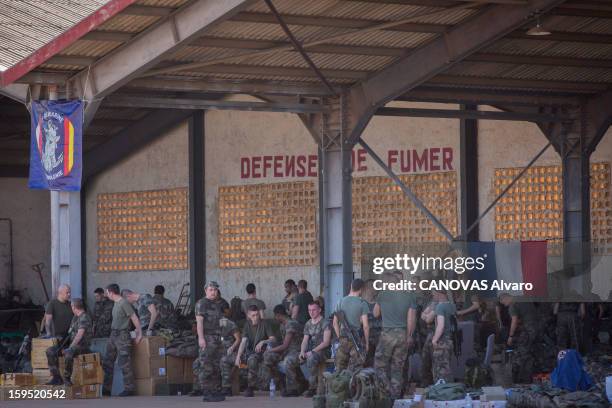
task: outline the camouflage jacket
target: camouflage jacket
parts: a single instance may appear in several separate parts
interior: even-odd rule
[[[304,327],[303,334],[310,336],[309,339],[308,350],[310,351],[316,347],[323,342],[324,332],[325,330],[330,329],[330,322],[327,318],[322,318],[319,322],[315,324],[311,319],[307,321]]]
[[[205,335],[221,336],[222,332],[221,330],[220,321],[224,316],[224,312],[227,302],[223,301],[222,299],[212,300],[206,298],[202,298],[196,303],[195,310],[196,316],[202,316],[204,319],[203,326]]]
[[[103,300],[95,303],[94,308],[93,320],[94,328],[94,337],[109,337],[110,335],[112,320],[112,311],[114,304],[114,302],[106,298]]]
[[[155,299],[149,294],[141,294],[136,303],[135,308],[139,318],[141,327],[143,330],[148,329],[154,329],[148,327],[151,318],[151,314],[148,308],[151,305],[155,305],[157,309],[157,303]]]
[[[154,299],[156,302],[156,308],[159,316],[158,319],[160,326],[165,327],[169,325],[173,326],[174,312],[174,307],[171,301],[164,297],[160,295],[154,295]]]
[[[302,327],[298,321],[291,319],[287,319],[285,323],[280,326],[280,331],[284,342],[284,340],[287,334],[292,333],[294,334],[291,342],[288,348],[285,352],[285,354],[291,352],[300,352],[303,335],[303,331]]]
[[[90,341],[93,336],[93,325],[91,317],[84,311],[80,316],[74,316],[71,322],[69,331],[70,337],[70,342],[72,342],[76,336],[79,329],[84,329],[85,331],[83,336],[80,341],[78,345],[79,347],[88,348],[90,344]]]
[[[226,318],[222,318],[220,322],[221,328],[221,334],[224,347],[225,350],[229,349],[233,345],[235,341],[235,337],[234,336],[236,332],[240,333],[238,326],[231,320]]]

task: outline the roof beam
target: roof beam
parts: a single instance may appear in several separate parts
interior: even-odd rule
[[[122,96],[112,96],[106,99],[109,106],[117,107],[136,108],[173,109],[202,110],[230,110],[253,111],[280,112],[307,113],[319,113],[327,109],[322,105],[293,103],[277,103],[234,101],[211,100],[195,99],[159,98]]]
[[[440,88],[421,86],[401,96],[395,100],[403,101],[426,102],[440,103],[492,105],[501,104],[516,106],[577,106],[582,102],[579,97],[544,94],[537,94],[525,92],[508,92],[475,90],[451,88]]]
[[[90,32],[82,37],[81,40],[96,41],[122,42],[126,42],[132,39],[134,35],[131,33],[119,31],[101,31],[99,30]]]
[[[612,7],[609,5],[605,7],[590,5],[587,4],[581,5],[578,3],[574,3],[572,4],[564,5],[561,7],[555,8],[552,12],[552,14],[562,16],[597,18],[608,19],[612,19]]]
[[[608,91],[589,99],[585,105],[584,109],[585,111],[587,140],[589,141],[589,145],[586,148],[586,152],[589,154],[593,152],[609,128],[612,124],[612,112],[608,109],[602,108],[612,106],[612,90],[608,90]]]
[[[87,180],[94,175],[104,170],[113,164],[135,152],[135,151],[163,135],[168,130],[187,119],[194,111],[176,109],[154,110],[153,111],[132,125],[118,133],[109,140],[93,148],[84,154],[83,167],[83,181]]]
[[[598,34],[588,33],[570,32],[554,31],[549,35],[540,37],[538,36],[528,36],[525,31],[517,31],[508,35],[507,38],[513,38],[537,41],[553,41],[576,42],[584,43],[605,44],[612,44],[612,35],[608,34]]]
[[[604,84],[585,82],[557,81],[518,79],[511,78],[463,76],[440,74],[426,82],[429,85],[458,86],[491,88],[502,89],[529,90],[533,89],[550,92],[596,93],[605,91],[608,85]]]
[[[569,57],[556,57],[532,55],[512,55],[488,53],[477,53],[465,59],[466,61],[475,62],[501,63],[512,64],[537,65],[564,66],[584,68],[612,68],[612,60],[608,59],[575,58]]]
[[[28,85],[24,84],[11,84],[4,87],[0,87],[0,95],[2,95],[21,103],[25,104],[27,100],[28,92]]]
[[[504,112],[496,112],[472,110],[429,109],[413,108],[406,108],[384,107],[376,111],[375,115],[380,116],[411,117],[440,118],[468,119],[487,120],[523,121],[534,122],[560,122],[568,119],[567,117],[548,114],[535,114]]]
[[[56,55],[45,62],[45,64],[59,65],[80,66],[88,66],[96,61],[95,57],[84,56],[78,55]]]
[[[224,81],[177,79],[155,78],[143,78],[134,80],[126,85],[127,88],[146,89],[164,91],[189,92],[215,93],[232,94],[255,94],[280,95],[323,96],[330,95],[328,90],[321,86],[315,84],[311,85],[303,83],[263,81]]]
[[[104,97],[139,74],[157,63],[168,53],[174,50],[179,46],[192,40],[213,24],[228,18],[250,4],[253,0],[226,0],[222,1],[204,0],[198,0],[187,4],[141,35],[135,37],[132,41],[112,52],[75,76],[70,81],[83,97],[88,100]],[[89,86],[85,90],[86,82]]]
[[[533,18],[535,12],[546,12],[564,1],[562,0],[535,0],[524,6],[501,5],[490,7],[464,23],[452,28],[442,37],[430,42],[371,77],[366,81],[353,86],[350,92],[351,106],[351,117],[353,121],[350,126],[349,143],[355,143],[376,110],[390,101],[447,69],[491,43],[525,24],[528,20]]]
[[[135,4],[128,7],[122,13],[126,15],[143,16],[151,16],[164,17],[169,15],[176,9],[169,7],[152,6],[140,5]]]
[[[283,67],[229,64],[219,64],[195,68],[192,70],[193,72],[215,74],[235,74],[246,75],[269,76],[311,78],[316,78],[316,76],[309,68]],[[336,69],[322,69],[323,74],[327,77],[340,79],[361,80],[365,78],[369,72],[367,71],[342,70]]]

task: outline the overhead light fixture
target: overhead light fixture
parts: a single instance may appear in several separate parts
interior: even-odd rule
[[[543,28],[540,22],[540,18],[539,13],[536,18],[536,26],[529,29],[526,33],[527,35],[532,36],[544,36],[551,35],[551,32]]]

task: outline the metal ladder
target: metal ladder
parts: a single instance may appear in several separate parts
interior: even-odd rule
[[[175,307],[175,311],[181,315],[185,316],[189,314],[191,310],[190,291],[189,287],[189,283],[185,283],[183,286]]]

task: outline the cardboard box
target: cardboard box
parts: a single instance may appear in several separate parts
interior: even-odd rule
[[[183,362],[184,362],[183,376],[183,380],[182,382],[186,384],[193,384],[194,382],[193,364],[195,360],[196,359],[190,358],[185,358]]]
[[[98,353],[87,354],[79,355],[75,357],[73,366],[72,383],[75,385],[85,385],[102,384],[104,379],[104,374],[101,363],[100,356]]]
[[[134,373],[135,379],[139,379],[160,378],[166,381],[166,360],[157,358],[158,359],[138,360],[134,359],[132,362],[134,369]]]
[[[101,384],[90,384],[86,385],[74,385],[69,387],[67,395],[68,399],[92,399],[101,398],[101,394],[102,388]]]
[[[4,386],[25,386],[32,385],[36,384],[33,374],[27,373],[4,373],[0,378],[0,384]]]
[[[145,396],[164,395],[164,388],[168,387],[165,382],[165,378],[150,378],[146,379],[135,379],[136,395]]]
[[[41,338],[33,338],[32,343],[31,362],[32,368],[42,369],[43,368],[48,368],[47,356],[46,355],[46,350],[50,347],[54,346],[58,344],[58,339],[54,338],[45,339]]]
[[[44,385],[51,380],[52,377],[50,372],[49,369],[33,369],[33,370],[32,374],[35,380],[35,384],[40,385]],[[62,372],[61,370],[60,373]]]
[[[165,359],[165,350],[166,342],[164,338],[160,336],[146,336],[142,338],[140,343],[134,346],[133,357],[138,360],[142,360],[150,358],[158,358]]]
[[[184,381],[184,359],[182,358],[171,356],[166,356],[166,376],[168,384],[182,384]]]

